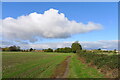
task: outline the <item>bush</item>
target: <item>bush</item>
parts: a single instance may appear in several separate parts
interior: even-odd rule
[[[53,49],[49,48],[47,49],[42,50],[45,52],[53,52]]]
[[[56,52],[67,53],[71,53],[72,51],[72,49],[68,47],[64,47],[66,48],[58,48],[54,51]]]
[[[13,45],[13,46],[2,48],[2,51],[21,51],[20,47],[18,46]]]
[[[120,65],[118,65],[118,60],[120,59],[120,55],[111,55],[103,54],[99,54],[88,51],[85,51],[81,50],[83,51],[78,51],[77,55],[78,53],[78,56],[82,57],[86,59],[86,63],[90,63],[91,62],[99,68],[105,67],[106,66],[111,69],[120,68]]]

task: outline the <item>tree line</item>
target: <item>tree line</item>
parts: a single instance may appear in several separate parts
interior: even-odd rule
[[[13,45],[13,46],[2,48],[2,51],[21,51],[20,47],[18,46]]]
[[[72,43],[71,47],[59,48],[58,48],[54,50],[50,48],[46,49],[44,49],[41,51],[48,52],[54,52],[67,53],[73,53],[71,52],[75,53],[79,50],[82,50],[82,45],[81,47],[80,42],[79,44],[77,40],[76,42]],[[26,52],[30,51],[34,51],[36,50],[32,48],[25,50],[19,48],[21,47],[17,46],[13,45],[13,46],[2,48],[2,51],[21,51]]]
[[[72,44],[70,49],[70,47],[58,48],[54,50],[50,48],[47,49],[43,49],[44,52],[54,52],[67,53],[76,53],[78,51],[82,50],[82,47],[78,41],[77,41],[73,43]]]
[[[43,50],[40,50],[40,51],[42,51],[42,52],[58,52],[58,53],[60,52],[60,53],[80,53],[81,52],[82,53],[82,51],[86,51],[86,50],[82,50],[82,47],[81,44],[78,41],[75,41],[74,43],[72,43],[71,47],[57,48],[57,49],[53,50],[54,49],[48,48],[48,49],[43,49]],[[0,50],[2,50],[2,51],[22,51],[22,52],[33,52],[36,51],[36,49],[30,48],[30,49],[21,49],[20,46],[15,46],[15,45],[11,46],[10,47],[0,48]],[[105,50],[106,51],[102,50],[99,48],[99,49],[94,49],[94,50],[91,50],[92,52],[109,52],[109,53],[113,53],[113,52],[116,53],[117,50],[115,49],[113,51],[112,50],[108,51],[108,50]],[[39,51],[39,50],[38,51]]]

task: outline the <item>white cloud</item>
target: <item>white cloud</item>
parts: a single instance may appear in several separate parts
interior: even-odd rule
[[[118,40],[102,40],[100,41],[90,41],[92,42],[88,41],[81,41],[80,44],[82,45],[83,49],[96,49],[101,48],[114,49],[118,49]],[[49,43],[35,44],[32,45],[31,43],[30,47],[37,48],[58,48],[67,47],[71,47],[71,46],[73,42],[74,41],[70,42],[63,42]]]
[[[114,49],[118,49],[118,40],[99,40],[101,41],[97,41],[85,42],[81,42],[81,46],[82,44],[84,48],[89,49],[96,49],[101,48]]]
[[[118,49],[118,40],[102,40],[100,41],[80,41],[81,46],[82,44],[83,49],[94,49],[103,48],[107,48],[109,50]],[[21,48],[27,49],[32,47],[33,48],[38,49],[53,48],[53,49],[58,48],[67,47],[71,47],[71,46],[74,41],[70,41],[72,42],[57,42],[43,43],[38,43],[34,44],[36,43],[26,44],[25,42],[21,44],[21,42],[19,43],[16,44],[22,47]],[[5,43],[4,41],[3,46],[3,47],[7,46],[10,45],[8,46],[13,45],[8,43],[8,42]]]
[[[80,22],[79,23],[73,20],[72,21],[68,20],[68,18],[62,13],[58,13],[58,10],[52,9],[50,9],[46,11],[42,14],[39,14],[35,12],[28,15],[17,17],[19,18],[15,19],[11,17],[6,18],[2,20],[3,24],[3,38],[7,39],[8,40],[27,40],[31,42],[33,42],[37,41],[38,38],[67,38],[74,34],[78,34],[87,32],[95,30],[98,30],[102,28],[101,24],[94,23],[92,22],[88,22],[88,24],[84,24]]]

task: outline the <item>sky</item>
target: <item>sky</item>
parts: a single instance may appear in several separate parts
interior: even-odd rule
[[[2,27],[3,33],[2,41],[3,45],[1,46],[19,45],[23,48],[30,48],[30,47],[39,49],[52,47],[50,48],[66,47],[70,47],[71,43],[75,41],[79,41],[83,46],[83,48],[88,49],[100,48],[115,49],[117,48],[118,32],[118,3],[116,2],[3,2],[2,5],[2,14],[3,12],[2,19],[3,23]]]
[[[119,2],[119,0],[2,0],[2,2]]]

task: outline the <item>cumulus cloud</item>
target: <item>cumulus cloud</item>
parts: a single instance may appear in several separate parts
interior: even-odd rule
[[[35,12],[28,15],[21,16],[16,19],[12,18],[13,17],[8,17],[2,20],[3,26],[2,28],[3,32],[3,38],[7,39],[8,40],[27,40],[31,42],[34,42],[38,40],[38,38],[67,38],[74,34],[77,34],[89,32],[94,30],[98,30],[102,28],[102,25],[97,23],[92,22],[88,22],[88,24],[84,24],[81,22],[77,22],[74,20],[70,21],[63,13],[58,13],[59,11],[55,9],[50,9],[46,11],[42,14],[37,13]]]

